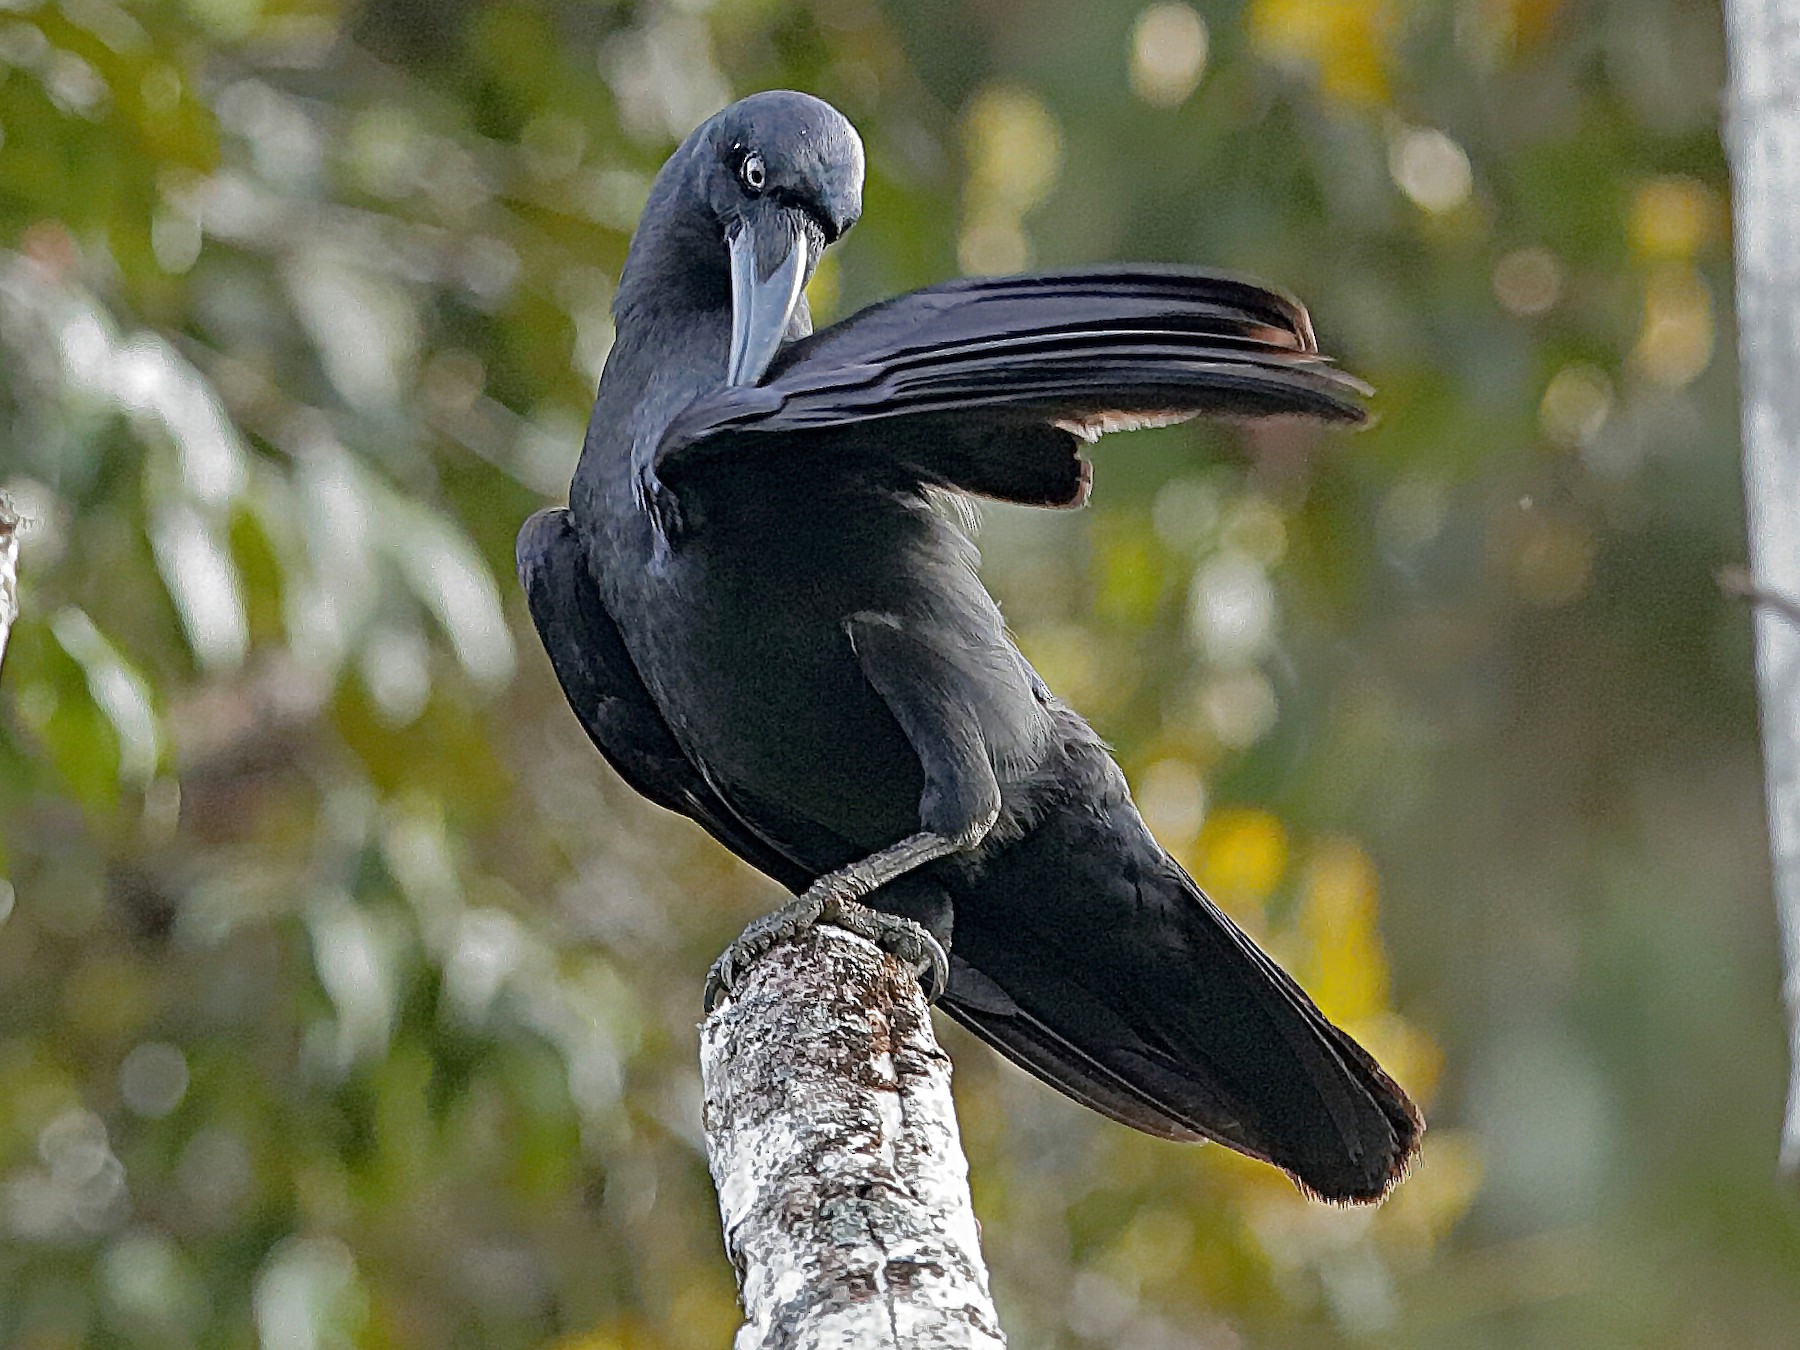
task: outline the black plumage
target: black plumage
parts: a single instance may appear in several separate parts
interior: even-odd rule
[[[1214,905],[1148,833],[1111,758],[1088,725],[1051,693],[1011,643],[964,534],[930,499],[939,488],[1048,507],[1080,505],[1091,481],[1079,449],[1101,431],[1196,416],[1298,415],[1355,424],[1364,387],[1319,356],[1304,309],[1284,296],[1233,278],[1145,266],[956,281],[893,299],[812,335],[802,288],[821,250],[853,223],[860,208],[861,144],[840,114],[804,94],[767,93],[744,100],[698,128],[659,174],[631,249],[615,306],[617,329],[567,510],[539,512],[519,535],[519,565],[532,613],[571,706],[604,756],[644,796],[686,816],[802,899],[750,929],[715,971],[724,990],[755,951],[820,914],[876,936],[940,983],[942,958],[911,920],[949,952],[942,1008],[1011,1058],[1080,1102],[1152,1135],[1215,1140],[1284,1168],[1307,1191],[1340,1202],[1381,1198],[1410,1164],[1423,1124],[1405,1094]]]

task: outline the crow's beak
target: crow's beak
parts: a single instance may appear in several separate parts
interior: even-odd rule
[[[808,270],[808,236],[785,210],[769,209],[744,218],[728,238],[733,314],[727,385],[753,385],[761,379],[784,338],[799,301]]]

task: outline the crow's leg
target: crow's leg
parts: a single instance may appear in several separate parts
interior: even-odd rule
[[[711,968],[704,1001],[708,1013],[761,953],[819,921],[829,921],[867,938],[913,967],[924,981],[928,999],[934,1002],[948,982],[948,961],[944,946],[924,926],[910,919],[882,912],[860,902],[872,892],[938,859],[976,847],[999,816],[1000,791],[974,711],[968,675],[928,643],[910,634],[890,615],[857,614],[844,626],[869,682],[888,705],[919,758],[926,780],[920,803],[920,832],[821,877],[793,902],[753,922]]]

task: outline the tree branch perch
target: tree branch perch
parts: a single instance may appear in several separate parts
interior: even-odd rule
[[[709,1160],[720,1203],[726,1247],[736,1270],[746,1320],[736,1336],[735,1350],[834,1350],[838,1347],[999,1350],[1005,1345],[989,1294],[951,1095],[949,1060],[937,1044],[917,980],[871,944],[831,925],[819,925],[757,960],[737,992],[703,1024],[701,1054]]]

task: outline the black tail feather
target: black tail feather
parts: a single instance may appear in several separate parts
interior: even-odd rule
[[[1327,1020],[1306,995],[1155,844],[1127,802],[1101,821],[1079,815],[1046,824],[994,862],[972,894],[958,894],[951,985],[941,1006],[969,1029],[1032,1073],[1091,1108],[1144,1132],[1170,1139],[1211,1139],[1282,1168],[1310,1195],[1342,1203],[1377,1202],[1404,1176],[1417,1150],[1424,1123],[1412,1102],[1361,1046]]]

